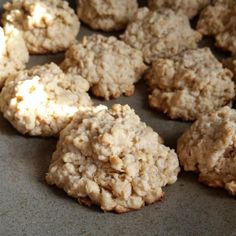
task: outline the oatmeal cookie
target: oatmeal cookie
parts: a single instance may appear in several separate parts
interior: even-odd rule
[[[125,28],[130,21],[132,19],[138,8],[137,0],[118,0],[120,1],[114,0],[77,0],[77,14],[80,20],[87,24],[92,28],[96,30],[111,31],[116,31],[125,29]]]
[[[135,86],[133,84],[139,80],[146,69],[145,65],[143,62],[142,53],[114,37],[107,37],[96,34],[83,38],[82,42],[71,46],[66,53],[65,59],[61,65],[61,69],[72,73],[79,74],[89,82],[92,91],[94,95],[105,98],[107,101],[110,98],[116,98],[124,94],[127,96],[131,96],[134,92]]]
[[[198,14],[199,12],[200,11],[210,3],[210,0],[174,0],[176,1],[170,0],[148,0],[148,4],[149,8],[153,10],[158,9],[163,7],[170,8],[175,11],[181,10],[190,18],[192,18]]]
[[[69,6],[68,1],[58,0],[38,0],[34,1],[26,0],[14,0],[11,2],[7,2],[4,6],[3,25],[9,24],[12,25],[18,29],[22,32],[28,49],[31,54],[38,54],[55,53],[66,50],[74,40],[79,31],[80,24],[78,18],[73,10]]]
[[[170,59],[160,59],[153,63],[152,67],[147,74],[146,79],[151,91],[149,98],[149,102],[150,106],[165,113],[173,119],[193,120],[197,119],[199,115],[217,110],[219,108],[230,103],[235,95],[235,86],[232,80],[233,75],[231,71],[223,67],[221,63],[214,57],[209,48],[203,48],[201,49],[188,50]]]
[[[214,36],[216,40],[216,46],[225,50],[229,51],[233,54],[236,54],[236,28],[235,24],[236,20],[236,1],[232,0],[220,0],[213,2],[213,5],[210,5],[203,10],[200,16],[197,26],[197,30],[204,35]]]
[[[140,8],[133,20],[128,26],[125,32],[121,37],[121,39],[131,46],[140,50],[143,52],[144,58],[147,63],[150,63],[154,61],[159,58],[167,58],[175,55],[187,49],[192,49],[197,47],[197,42],[200,41],[201,37],[200,33],[192,29],[190,25],[189,20],[183,13],[179,12],[175,12],[170,9],[160,9],[155,11],[151,11],[146,8]]]
[[[224,188],[232,195],[236,196],[236,111],[228,107],[225,107],[215,112],[201,117],[178,139],[177,152],[179,156],[180,162],[185,171],[193,171],[199,173],[199,181],[211,187],[219,187]]]
[[[4,27],[4,28],[0,27],[0,89],[3,87],[4,83],[8,76],[16,74],[18,71],[24,69],[26,64],[27,63],[29,59],[29,55],[23,38],[20,32],[13,27],[8,26]]]
[[[236,55],[236,2],[235,5],[233,15],[231,15],[231,17],[228,23],[227,22],[226,30],[216,36],[216,46],[226,51],[228,51],[232,53],[234,55]]]
[[[227,59],[223,59],[222,62],[225,67],[230,69],[233,73],[234,75],[234,80],[236,83],[236,56],[234,57],[232,57]]]
[[[18,74],[7,79],[4,87],[0,95],[0,109],[4,116],[20,133],[35,136],[57,136],[61,129],[65,127],[71,120],[74,114],[81,109],[85,109],[92,105],[90,98],[86,92],[89,88],[87,81],[79,76],[64,73],[56,64],[52,63],[47,65],[33,67],[32,69],[19,72]]]
[[[76,198],[81,204],[90,205],[95,204],[99,206],[105,211],[114,211],[120,213],[139,209],[146,204],[150,204],[159,200],[163,197],[162,187],[168,184],[173,184],[177,179],[177,175],[179,171],[179,165],[177,156],[174,151],[162,144],[161,139],[157,133],[153,131],[150,127],[146,126],[129,106],[114,105],[111,109],[103,109],[78,114],[68,126],[61,132],[59,142],[53,156],[46,178],[47,182],[51,185],[55,185],[65,190],[69,196]]]

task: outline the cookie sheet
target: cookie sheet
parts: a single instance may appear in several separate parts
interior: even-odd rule
[[[103,213],[96,207],[89,208],[80,205],[73,199],[67,196],[65,192],[54,187],[48,186],[45,181],[45,173],[47,172],[52,152],[54,152],[57,139],[48,139],[25,137],[19,134],[1,115],[0,120],[0,235],[6,236],[19,235],[58,235],[142,235],[225,235],[236,236],[236,203],[235,198],[229,196],[225,190],[219,189],[212,189],[197,182],[197,174],[180,172],[178,181],[174,184],[163,188],[167,196],[161,201],[137,211],[119,215],[112,213]],[[150,109],[147,102],[147,92],[145,83],[141,81],[136,86],[135,94],[131,97],[124,97],[106,102],[93,98],[96,104],[104,104],[110,106],[115,103],[128,104],[133,107],[143,120],[163,137],[166,145],[175,148],[177,139],[191,123],[172,121],[165,116]],[[32,56],[28,67],[52,61],[59,63],[63,60],[63,54],[42,56]],[[79,41],[84,35],[88,35],[93,32],[83,25],[78,37]],[[6,1],[0,0],[0,7]],[[140,1],[142,5],[146,1]]]

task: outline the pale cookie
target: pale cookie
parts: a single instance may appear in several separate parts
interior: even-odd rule
[[[77,74],[79,74],[89,82],[92,91],[94,95],[105,98],[107,101],[110,98],[116,98],[124,94],[127,96],[131,96],[134,92],[135,86],[133,84],[139,80],[146,69],[145,65],[143,62],[142,53],[114,37],[107,37],[95,34],[94,35],[83,38],[82,42],[71,46],[66,53],[64,62],[60,66],[65,70]]]
[[[80,24],[76,15],[73,10],[69,6],[67,1],[59,0],[37,0],[33,1],[29,0],[14,0],[11,2],[7,2],[4,6],[5,12],[3,16],[3,23],[13,25],[22,32],[28,49],[31,54],[38,54],[55,53],[66,50],[71,44],[75,39],[79,31]]]
[[[235,86],[232,80],[233,75],[230,70],[223,68],[222,64],[217,60],[208,48],[203,48],[201,49],[188,50],[170,59],[160,59],[153,63],[152,67],[146,76],[151,92],[149,96],[149,102],[150,106],[167,114],[170,118],[174,119],[193,120],[197,119],[199,115],[214,111],[219,108],[230,103],[235,95]]]
[[[213,4],[208,6],[201,12],[198,23],[197,24],[197,30],[201,33],[205,35],[212,35],[214,36],[220,33],[224,32],[225,28],[230,17],[232,8],[236,1],[232,0],[219,0],[217,1],[213,1]]]
[[[136,12],[138,8],[137,0],[118,0],[120,1],[114,0],[77,0],[77,14],[80,20],[88,24],[92,28],[96,30],[111,31],[116,31],[125,29],[127,25],[133,17]]]
[[[151,10],[153,10],[158,9],[163,7],[170,8],[175,11],[179,11],[180,10],[190,18],[192,18],[198,14],[199,12],[200,11],[210,3],[210,0],[174,0],[176,1],[170,0],[148,0],[148,5]]]
[[[46,179],[50,185],[56,185],[66,191],[68,195],[77,199],[81,204],[90,205],[95,204],[99,206],[105,211],[114,211],[120,213],[139,209],[145,205],[153,203],[161,199],[164,194],[162,190],[163,186],[176,182],[179,169],[178,159],[175,151],[163,145],[158,134],[145,124],[128,105],[123,106],[119,105],[114,105],[111,110],[103,109],[82,114],[78,114],[68,126],[61,132],[59,142],[56,150],[53,155],[51,164]]]
[[[180,162],[185,171],[193,171],[199,173],[199,181],[211,187],[219,187],[224,188],[232,195],[236,196],[236,111],[225,106],[218,111],[201,117],[179,138],[177,146],[177,152],[179,156]]]
[[[0,95],[0,109],[4,116],[20,133],[35,136],[57,136],[61,129],[65,127],[71,120],[75,113],[82,109],[86,109],[92,105],[90,98],[86,92],[89,88],[88,82],[79,76],[65,74],[56,64],[52,63],[47,65],[33,67],[32,69],[19,72],[16,76],[12,77],[7,80],[3,89]]]
[[[210,5],[203,10],[200,16],[197,26],[197,30],[204,35],[214,36],[216,40],[216,46],[223,49],[231,52],[236,55],[236,28],[235,24],[236,20],[236,1],[232,0],[218,0],[213,3],[213,5]]]
[[[138,49],[142,51],[146,62],[150,63],[154,61],[159,58],[165,58],[173,56],[187,49],[197,48],[197,42],[201,40],[201,35],[196,31],[192,30],[190,25],[189,20],[183,13],[179,12],[175,12],[170,9],[162,9],[154,11],[151,11],[146,8],[141,8],[136,15],[132,22],[128,26],[125,32],[121,37],[123,41],[124,41],[133,47]]]
[[[8,76],[16,74],[18,71],[24,69],[26,64],[27,63],[29,59],[29,55],[23,38],[20,32],[13,27],[7,26],[3,28],[0,27],[0,89],[3,87],[4,83]]]

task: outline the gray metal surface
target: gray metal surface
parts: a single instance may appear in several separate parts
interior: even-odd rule
[[[173,185],[164,188],[166,195],[165,200],[146,207],[138,211],[119,215],[112,213],[103,213],[97,207],[89,208],[79,205],[75,200],[70,198],[61,190],[48,186],[45,182],[44,177],[49,165],[51,155],[55,148],[56,139],[46,139],[27,137],[23,137],[14,130],[9,123],[0,116],[0,236],[31,235],[55,235],[59,236],[80,235],[202,235],[225,235],[236,236],[236,203],[235,198],[231,197],[223,190],[209,188],[198,183],[196,175],[189,173],[181,173],[177,182]],[[130,104],[147,124],[164,137],[167,145],[174,147],[179,136],[190,124],[178,121],[172,121],[148,108],[145,84],[142,82],[137,85],[135,95],[129,98],[124,97],[108,102],[104,102],[100,100],[95,100],[97,104],[102,103],[110,106],[112,103]],[[52,56],[32,56],[29,66],[52,61],[60,62],[63,58],[63,54]],[[91,32],[84,27],[80,33],[79,38]],[[2,6],[4,1],[0,1]]]

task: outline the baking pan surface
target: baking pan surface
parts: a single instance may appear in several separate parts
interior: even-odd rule
[[[48,186],[45,181],[45,173],[47,172],[51,156],[55,148],[57,139],[26,137],[21,135],[0,115],[0,235],[4,236],[23,235],[64,235],[161,235],[225,235],[236,236],[236,203],[235,198],[229,196],[225,190],[210,188],[198,183],[196,174],[180,172],[177,183],[164,188],[165,196],[163,201],[147,206],[140,210],[124,214],[104,213],[97,207],[88,208],[80,205],[73,199],[67,196],[65,192],[54,187]],[[106,102],[93,98],[96,104],[104,104],[110,106],[116,103],[129,104],[143,120],[163,137],[166,145],[175,149],[177,138],[192,124],[180,121],[173,121],[149,108],[147,102],[147,90],[145,84],[141,81],[136,86],[135,94],[131,97],[124,97]],[[64,54],[42,56],[31,56],[28,67],[53,61],[59,63],[63,60]],[[83,25],[78,37],[79,41],[84,36],[93,32]],[[6,1],[0,0],[0,7]],[[146,4],[142,0],[141,5]]]

